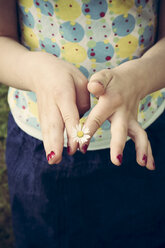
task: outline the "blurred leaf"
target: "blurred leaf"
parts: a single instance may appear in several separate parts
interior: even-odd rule
[[[13,242],[14,242],[11,217],[11,212],[9,200],[9,196],[7,178],[7,171],[5,161],[5,148],[7,132],[7,124],[9,108],[7,101],[7,97],[8,87],[1,84],[0,85],[0,247],[7,248],[13,248],[14,246]]]
[[[7,97],[8,87],[3,85],[0,82],[0,138],[8,136],[7,135],[7,124],[9,108],[7,101]]]

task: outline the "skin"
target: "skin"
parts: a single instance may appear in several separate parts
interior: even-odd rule
[[[139,59],[127,62],[112,70],[104,70],[97,73],[92,76],[89,82],[81,72],[76,67],[69,63],[57,58],[50,54],[41,52],[29,51],[19,43],[17,29],[16,2],[13,0],[0,0],[1,7],[0,12],[0,82],[7,85],[20,89],[32,91],[36,93],[40,121],[42,132],[44,148],[47,156],[51,151],[55,151],[55,156],[49,162],[49,164],[58,164],[62,158],[63,142],[64,138],[63,134],[65,126],[67,131],[69,151],[70,155],[74,154],[78,148],[78,144],[72,140],[72,127],[79,123],[79,119],[90,107],[89,91],[99,98],[98,103],[91,112],[85,124],[90,130],[91,137],[107,118],[111,123],[111,130],[112,138],[110,146],[111,148],[111,159],[114,164],[121,165],[116,156],[123,153],[127,134],[131,137],[135,143],[137,158],[137,162],[141,165],[145,165],[143,158],[144,154],[148,157],[146,167],[151,170],[154,169],[154,161],[150,144],[146,132],[137,124],[137,109],[139,102],[144,96],[161,88],[165,87],[165,75],[164,71],[165,57],[165,32],[163,10],[165,11],[165,2],[161,1],[160,21],[159,30],[159,41],[151,48]],[[79,146],[80,151],[84,152],[84,148]],[[152,70],[153,77],[150,76]],[[7,72],[10,67],[10,73]]]
[[[66,128],[68,139],[68,145],[70,148],[69,154],[72,155],[77,151],[78,143],[72,140],[72,127],[76,126],[79,122],[80,117],[90,108],[90,95],[87,89],[88,80],[75,66],[56,57],[49,53],[30,51],[20,44],[19,41],[17,31],[16,2],[13,0],[0,0],[1,7],[0,12],[0,82],[9,86],[16,88],[35,92],[37,97],[37,102],[43,140],[46,156],[53,150],[56,156],[48,162],[51,164],[57,164],[61,161],[64,142],[64,128]],[[10,74],[8,72],[10,67]]]
[[[137,114],[139,101],[145,97],[146,95],[165,87],[165,74],[164,70],[165,60],[165,17],[163,13],[165,10],[165,1],[160,1],[159,29],[158,32],[158,42],[145,53],[141,58],[127,62],[111,70],[106,69],[96,73],[90,78],[88,85],[88,90],[98,98],[98,103],[91,111],[86,121],[85,126],[89,128],[91,137],[107,118],[111,123],[111,133],[112,137],[110,145],[110,153],[111,161],[116,165],[121,165],[121,159],[117,159],[122,156],[126,141],[127,135],[131,137],[135,144],[136,154],[136,159],[138,164],[152,170],[156,169],[153,156],[151,146],[146,133],[137,122]],[[83,146],[81,145],[80,149],[83,153]],[[85,145],[88,147],[90,140]],[[145,155],[147,158],[143,159]]]

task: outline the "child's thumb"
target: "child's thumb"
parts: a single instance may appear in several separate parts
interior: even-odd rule
[[[110,70],[109,69],[105,69],[92,75],[92,77],[91,77],[87,86],[90,93],[91,93],[97,97],[98,97],[104,94],[107,86],[111,80],[112,78],[112,74]]]

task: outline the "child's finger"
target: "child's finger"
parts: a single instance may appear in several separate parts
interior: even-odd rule
[[[146,166],[147,165],[148,155],[148,138],[147,134],[144,129],[140,126],[136,120],[131,120],[129,123],[128,131],[128,135],[131,137],[135,144],[136,154],[136,159],[138,164],[142,166]]]
[[[100,72],[95,72],[97,73],[93,74],[89,81],[88,86],[87,86],[90,93],[91,93],[98,97],[99,96],[103,95],[107,86],[111,80],[112,79],[112,75],[111,70],[107,69],[103,69],[105,70],[101,70]]]
[[[62,117],[58,108],[55,104],[52,109],[51,107],[51,112],[52,113],[48,112],[47,105],[45,109],[43,105],[43,107],[41,112],[40,113],[40,119],[42,134],[44,147],[46,152],[46,156],[49,163],[50,164],[57,164],[61,161],[62,157],[63,146],[64,142],[64,133],[63,135],[64,129],[64,124],[62,118]]]
[[[107,118],[107,109],[106,104],[104,105],[100,100],[102,99],[99,99],[99,100],[96,106],[93,108],[88,116],[84,125],[84,127],[89,129],[89,133],[87,134],[91,137],[90,138],[87,142],[83,144],[79,144],[79,150],[83,153],[85,153],[90,142],[90,140],[94,134],[97,130]]]
[[[111,116],[116,109],[121,103],[119,98],[115,96],[110,97],[111,101],[110,102],[109,98],[104,95],[100,97],[98,102],[96,106],[93,108],[88,116],[84,125],[84,127],[88,128],[90,137],[91,138],[97,130],[103,123],[106,120]],[[88,141],[87,144],[81,145],[79,146],[80,150],[80,151],[84,152],[83,146],[88,145],[89,143]]]
[[[68,148],[68,153],[71,155],[75,153],[78,147],[78,143],[74,141],[73,137],[72,136],[73,128],[75,128],[79,123],[79,113],[76,104],[75,93],[70,93],[72,94],[64,94],[60,100],[59,98],[57,103],[61,113],[63,120],[65,124],[67,134]]]
[[[152,153],[151,145],[149,141],[148,142],[148,158],[146,168],[148,168],[150,170],[155,170],[155,164],[154,159]]]
[[[127,132],[128,134],[127,125],[126,113],[123,111],[117,111],[117,112],[113,114],[114,115],[110,118],[111,124],[111,134],[110,151],[111,161],[116,165],[120,165],[122,162],[123,152],[127,138]]]

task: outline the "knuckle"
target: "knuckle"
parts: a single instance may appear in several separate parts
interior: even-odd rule
[[[63,114],[63,120],[65,124],[73,122],[73,120],[78,123],[79,122],[79,118],[78,117],[74,117],[67,113]]]
[[[61,99],[62,98],[64,94],[64,90],[62,88],[58,87],[54,90],[54,95],[56,100]]]
[[[98,127],[100,127],[102,123],[100,116],[95,116],[94,119],[94,121]]]
[[[117,107],[121,106],[124,101],[123,95],[121,91],[113,91],[112,94],[112,98],[114,102],[114,103],[116,106]]]
[[[100,72],[101,74],[104,78],[109,79],[112,75],[112,71],[108,69],[104,69]]]
[[[136,123],[138,122],[134,120],[134,121],[129,122],[128,131],[130,135],[136,139],[137,138],[141,136],[142,137],[144,138],[142,139],[148,140],[148,136],[145,130],[141,127],[139,123]]]
[[[66,114],[63,115],[63,119],[66,124],[68,121],[71,121],[71,116],[70,115],[66,113]]]
[[[117,129],[120,133],[125,134],[129,133],[128,132],[128,127],[126,123],[120,123],[122,122],[114,124],[113,123],[112,121],[111,126],[111,131],[112,133],[116,133]]]
[[[101,83],[105,86],[103,87],[107,87],[107,86],[112,78],[113,77],[112,72],[108,69],[104,69],[100,71],[95,73],[96,74],[93,74],[90,80],[91,81],[96,81],[94,80],[101,81]]]
[[[142,128],[141,132],[145,139],[148,140],[148,136],[145,130],[143,129]]]
[[[113,78],[113,74],[111,70],[107,69],[105,69],[101,71],[101,75],[104,79],[105,83],[106,81],[105,86],[107,86],[112,79]]]
[[[135,137],[139,136],[139,135],[143,137],[143,139],[148,140],[148,137],[146,132],[143,128],[139,126],[139,127],[136,131],[135,133]]]
[[[69,98],[71,91],[71,87],[69,90],[65,90],[65,88],[61,86],[60,88],[60,86],[56,86],[53,93],[54,95],[56,100],[59,100],[64,101],[64,97],[65,99],[69,99]]]
[[[128,131],[128,126],[126,124],[122,124],[121,127],[121,132],[123,133],[127,133]]]
[[[123,106],[124,102],[125,102],[123,94],[120,90],[109,88],[107,92],[108,96],[108,99],[113,107],[113,108],[117,108]]]
[[[47,128],[42,127],[42,135],[44,140],[45,138],[46,137],[47,137],[49,133],[49,129]]]

